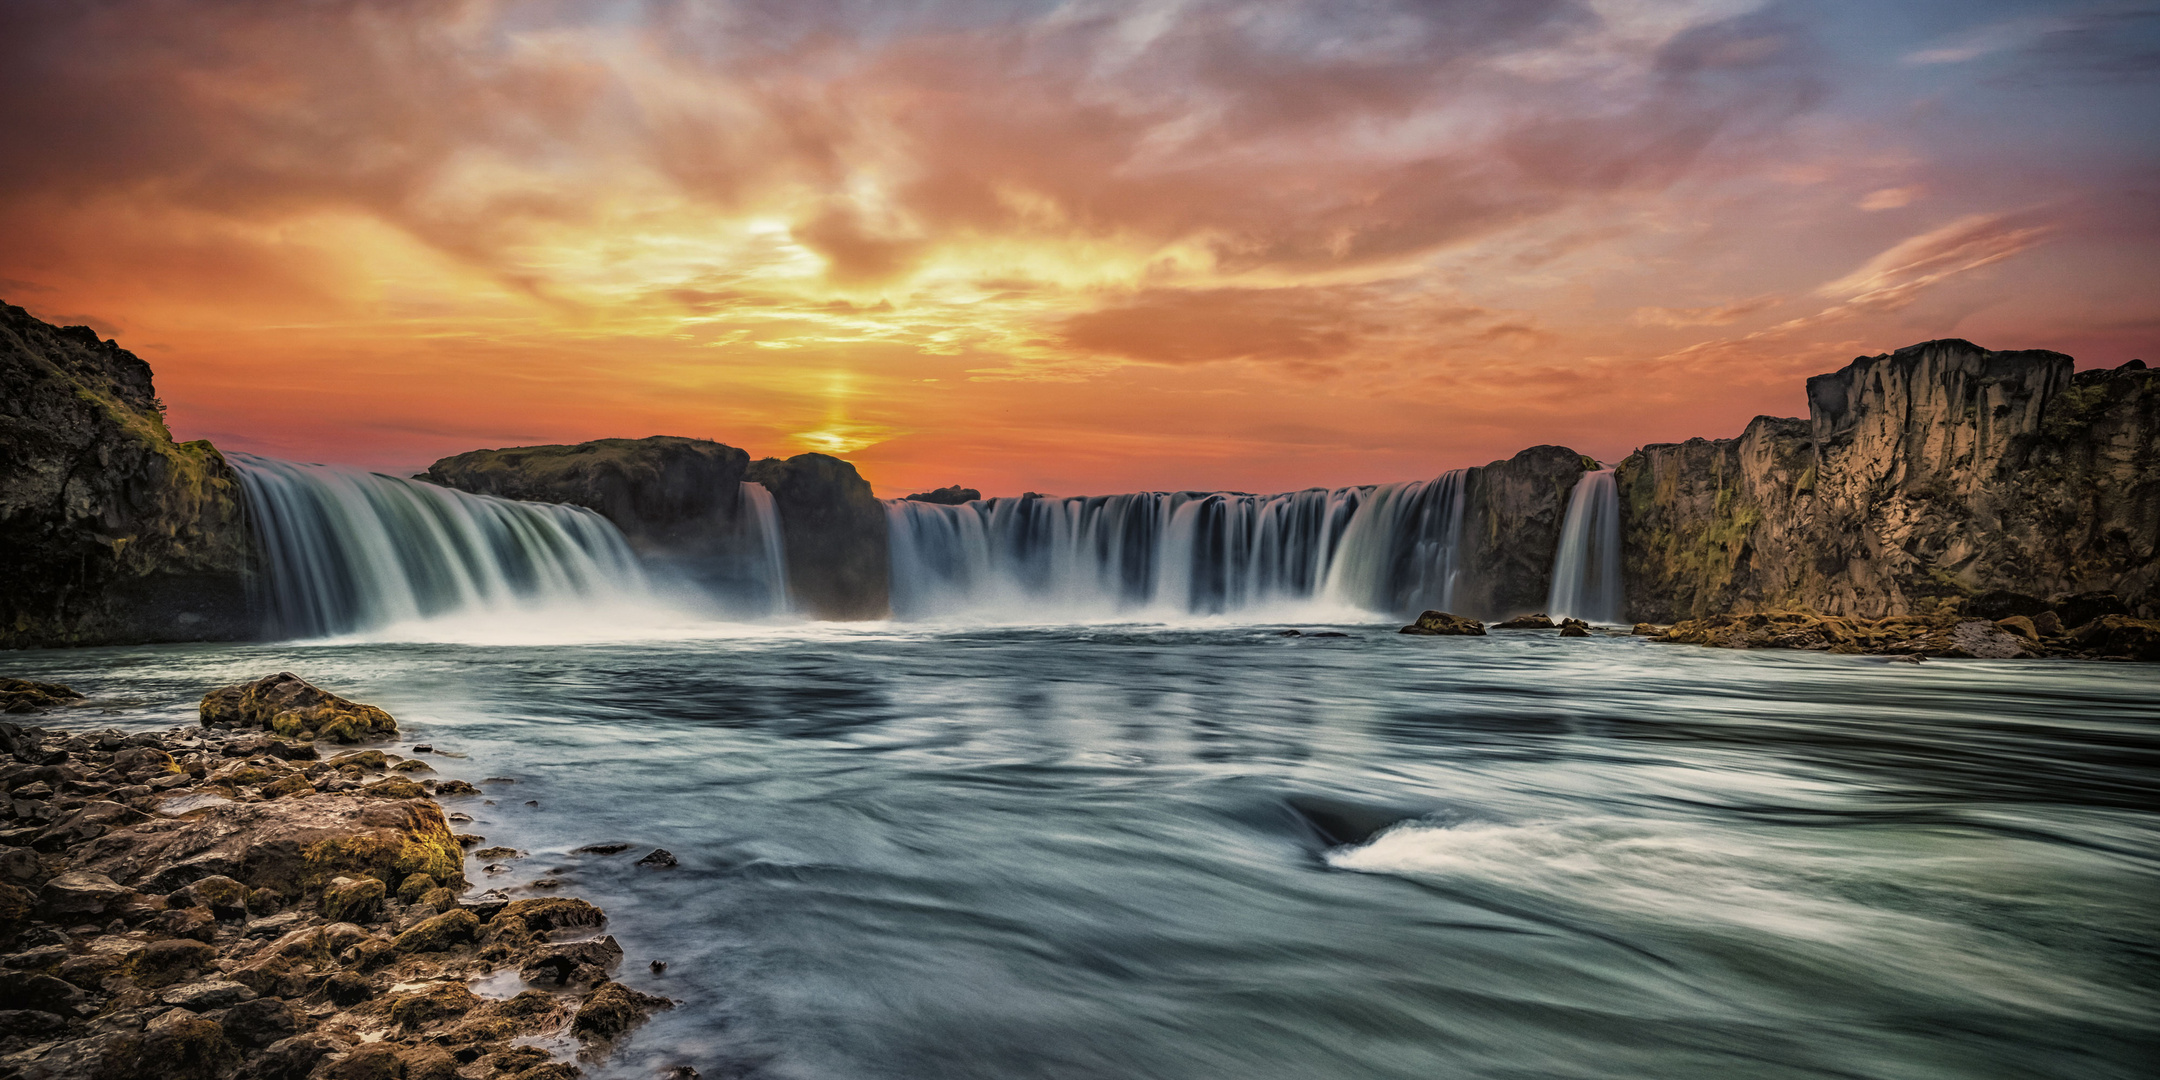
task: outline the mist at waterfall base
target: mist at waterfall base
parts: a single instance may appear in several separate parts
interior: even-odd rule
[[[678,1000],[587,1074],[629,1080],[684,1062],[708,1075],[803,1080],[902,1078],[2135,1077],[2160,1053],[2160,814],[2153,669],[2056,661],[1885,663],[1882,658],[1694,649],[1623,636],[1499,630],[1484,638],[1406,637],[1376,611],[1447,605],[1462,528],[1460,479],[1271,496],[1180,494],[891,505],[898,619],[850,626],[792,619],[769,605],[728,620],[671,609],[681,591],[588,512],[465,495],[410,481],[256,460],[239,462],[272,565],[276,617],[306,641],[0,653],[0,673],[72,683],[96,701],[38,722],[135,729],[191,723],[206,688],[285,669],[390,711],[442,778],[515,780],[442,801],[490,843],[528,852],[474,885],[598,902],[627,953],[620,979]],[[1582,583],[1553,606],[1599,604],[1610,493],[1592,473],[1574,493],[1561,547],[1582,540]],[[738,580],[783,581],[772,517],[749,515],[757,559]],[[1270,618],[1329,615],[1287,638]],[[677,855],[668,871],[634,864],[654,846]],[[633,845],[614,857],[576,851],[598,842]]]

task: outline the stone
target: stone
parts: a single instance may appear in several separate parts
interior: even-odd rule
[[[107,874],[78,870],[61,874],[46,882],[39,892],[39,909],[51,918],[62,919],[69,917],[101,915],[129,897],[133,890],[115,883]]]
[[[1573,637],[1590,637],[1590,627],[1585,621],[1571,618],[1561,620],[1559,636],[1564,638]]]
[[[81,988],[60,978],[37,972],[9,970],[0,972],[0,1010],[28,1010],[67,1015],[72,1013],[75,1007],[84,1003],[88,996]]]
[[[422,895],[415,903],[415,907],[436,912],[446,912],[459,906],[459,898],[457,892],[446,887],[437,887]]]
[[[173,1080],[213,1080],[231,1068],[238,1060],[238,1054],[225,1037],[223,1029],[217,1022],[177,1008],[158,1017],[146,1026],[140,1052],[143,1073]]]
[[[273,998],[260,997],[233,1005],[220,1022],[228,1039],[244,1047],[265,1047],[296,1034],[298,1027],[292,1008],[286,1003]]]
[[[2063,632],[2064,628],[2062,620],[2056,612],[2049,610],[2032,617],[2032,622],[2037,633],[2043,637],[2052,638],[2060,636]]]
[[[137,984],[147,989],[157,989],[180,982],[193,975],[212,968],[217,958],[217,950],[207,943],[185,938],[174,938],[151,942],[134,962],[133,977]]]
[[[916,493],[905,496],[905,501],[923,502],[942,505],[963,505],[970,502],[979,501],[982,497],[979,490],[954,485],[925,492]]]
[[[571,897],[544,897],[517,900],[506,905],[495,919],[514,918],[534,932],[543,934],[572,929],[596,928],[605,924],[606,916],[600,909],[583,900]]]
[[[444,1020],[462,1016],[480,1005],[482,1000],[471,992],[463,982],[439,982],[419,991],[400,996],[391,1002],[388,1014],[391,1020],[408,1030],[416,1030]]]
[[[636,865],[651,868],[671,868],[678,865],[677,859],[671,853],[664,849],[656,849],[638,860]]]
[[[204,942],[214,941],[217,928],[217,918],[205,907],[171,909],[158,912],[143,922],[143,929],[157,935],[192,939]]]
[[[247,1071],[242,1074],[244,1080],[303,1080],[311,1074],[322,1059],[337,1051],[338,1045],[320,1034],[306,1033],[279,1040],[266,1048],[262,1054],[249,1062]]]
[[[159,993],[158,1000],[167,1005],[199,1012],[225,1008],[254,999],[259,995],[243,984],[228,980],[214,979],[207,981],[181,984],[170,987]]]
[[[2119,656],[2148,661],[2160,661],[2160,621],[2136,619],[2121,615],[2105,615],[2078,627],[2069,634],[2070,641],[2078,647],[2104,656]]]
[[[463,886],[463,852],[451,835],[440,808],[426,800],[382,800],[347,794],[322,794],[304,798],[207,806],[173,821],[115,830],[88,843],[78,854],[75,864],[147,892],[166,892],[215,873],[231,877],[253,888],[269,888],[289,898],[310,894],[338,876],[367,876],[398,881],[422,871],[441,883]]]
[[[404,1080],[459,1080],[458,1062],[450,1052],[439,1046],[425,1044],[400,1051],[400,1059]]]
[[[2039,644],[2040,634],[2034,622],[2030,617],[2020,615],[1996,619],[1995,625],[2006,632],[2013,634],[2034,645]]]
[[[239,882],[221,875],[214,875],[193,882],[172,894],[176,905],[207,907],[216,919],[235,920],[245,918],[248,913],[248,888]]]
[[[466,795],[476,795],[480,793],[479,789],[470,783],[462,780],[451,779],[438,782],[434,794],[442,797]]]
[[[399,1055],[400,1047],[390,1042],[369,1042],[353,1047],[344,1057],[323,1068],[319,1074],[324,1080],[403,1080],[403,1065]]]
[[[1413,624],[1403,627],[1399,632],[1403,634],[1427,636],[1486,636],[1486,627],[1477,620],[1438,611],[1428,610],[1421,614]]]
[[[573,850],[572,854],[586,854],[609,855],[618,854],[629,849],[632,845],[628,843],[615,843],[611,842],[585,845]]]
[[[424,873],[414,873],[406,877],[399,885],[396,894],[400,903],[411,904],[438,886],[432,877]]]
[[[1517,616],[1493,625],[1492,629],[1514,630],[1519,629],[1553,629],[1555,624],[1548,615],[1540,613]]]
[[[612,935],[593,940],[545,944],[529,954],[520,968],[520,976],[528,982],[557,987],[573,984],[595,983],[607,979],[610,971],[620,964],[624,953]]]
[[[333,1003],[340,1006],[349,1007],[371,999],[376,995],[376,990],[367,978],[355,971],[341,971],[331,976],[324,984],[323,993]]]
[[[320,906],[322,916],[335,922],[367,923],[379,917],[387,891],[383,882],[372,877],[354,878],[339,877],[330,882],[323,890]]]
[[[601,1042],[613,1040],[646,1021],[653,1011],[673,1008],[673,1002],[665,998],[644,994],[615,982],[607,982],[598,986],[581,1002],[572,1024],[572,1031],[581,1038]]]
[[[66,685],[11,678],[0,677],[0,713],[30,713],[82,700],[84,696]]]
[[[444,951],[474,941],[477,937],[480,924],[478,918],[471,912],[456,908],[422,921],[399,935],[395,942],[396,950],[401,953]]]
[[[314,794],[315,789],[305,776],[297,771],[286,775],[262,787],[258,793],[265,799],[276,799],[290,796]]]
[[[202,726],[266,727],[276,734],[297,738],[333,740],[344,744],[396,734],[396,723],[386,712],[373,706],[361,704],[325,691],[288,672],[280,672],[249,683],[219,688],[206,694],[199,707]]]

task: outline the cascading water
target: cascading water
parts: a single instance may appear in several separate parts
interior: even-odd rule
[[[349,633],[443,615],[523,610],[552,604],[640,600],[648,594],[638,562],[615,527],[597,514],[577,507],[505,500],[347,468],[300,464],[231,452],[267,571],[258,599],[274,636],[313,637]]]
[[[1617,489],[1612,467],[1584,473],[1572,491],[1555,560],[1547,608],[1554,618],[1571,617],[1595,623],[1615,623],[1622,620],[1623,597],[1620,564],[1620,528]]]
[[[741,493],[746,511],[742,516],[745,531],[749,533],[752,567],[750,578],[757,594],[750,598],[762,615],[780,615],[788,610],[787,567],[780,519],[773,496],[761,483],[742,482]]]
[[[954,506],[905,501],[889,501],[893,609],[903,619],[982,613],[1020,617],[1104,617],[1140,612],[1174,615],[1209,615],[1314,602],[1394,614],[1450,605],[1459,570],[1465,474],[1459,469],[1431,481],[1258,496],[1230,493],[1143,493],[1091,497],[992,499]]]

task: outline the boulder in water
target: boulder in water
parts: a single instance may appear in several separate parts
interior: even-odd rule
[[[321,689],[286,671],[248,683],[222,687],[206,693],[199,706],[202,727],[265,727],[278,734],[300,739],[328,739],[348,743],[394,734],[398,728],[393,718],[377,707],[354,702]]]
[[[1548,615],[1540,613],[1517,616],[1493,625],[1492,629],[1512,630],[1523,629],[1552,629],[1556,625]]]
[[[2117,656],[2149,661],[2160,660],[2160,621],[2136,619],[2120,615],[2107,615],[2092,621],[2072,632],[2070,639],[2077,647],[2102,656]]]
[[[0,678],[0,712],[13,713],[26,713],[82,700],[85,696],[65,685],[10,678]]]
[[[1440,611],[1428,610],[1421,614],[1413,624],[1404,627],[1398,632],[1402,634],[1425,636],[1486,636],[1487,632],[1485,625],[1477,620]]]
[[[1591,637],[1588,623],[1582,620],[1571,618],[1564,618],[1560,624],[1560,637]]]

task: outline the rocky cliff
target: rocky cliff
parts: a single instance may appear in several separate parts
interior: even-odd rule
[[[1561,446],[1542,445],[1468,471],[1462,554],[1463,578],[1457,585],[1454,605],[1460,612],[1488,618],[1500,618],[1545,610],[1569,496],[1583,473],[1598,464],[1573,450]]]
[[[207,442],[176,443],[166,429],[147,363],[84,327],[52,327],[17,307],[0,304],[0,538],[0,647],[246,638],[253,632],[245,594],[251,551],[238,486],[226,460]]]
[[[1633,617],[1663,621],[1735,610],[1790,608],[1866,618],[2039,605],[2043,598],[2111,589],[2135,612],[2152,613],[2155,603],[2155,538],[2160,535],[2160,385],[2142,363],[2073,375],[2072,358],[2048,351],[1992,352],[1961,340],[1941,340],[1857,360],[1838,372],[1809,379],[1809,420],[1759,417],[1736,439],[1647,446],[1619,466],[1625,578]]]
[[[798,609],[812,618],[850,620],[886,618],[890,613],[890,558],[887,515],[871,486],[848,462],[822,454],[808,453],[785,459],[765,458],[749,466],[748,478],[763,485],[773,494],[782,525],[791,593]]]
[[[781,525],[792,604],[805,615],[826,619],[881,618],[889,612],[885,515],[869,484],[846,462],[819,453],[751,462],[746,451],[708,440],[656,435],[645,439],[607,439],[584,443],[474,451],[440,460],[416,478],[466,491],[517,499],[565,503],[591,508],[617,525],[648,565],[723,591],[760,540],[740,485],[747,480],[771,492]]]

